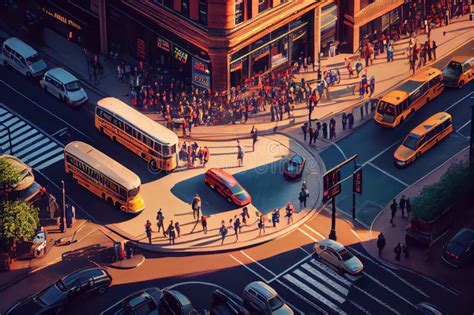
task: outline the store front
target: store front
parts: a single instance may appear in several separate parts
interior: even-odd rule
[[[360,45],[363,45],[370,35],[376,31],[380,34],[381,33],[386,31],[390,31],[391,28],[396,29],[401,21],[401,7],[399,7],[363,25],[359,27],[360,41]]]
[[[336,42],[336,34],[337,12],[337,3],[332,3],[322,8],[321,13],[321,34],[320,39],[321,37],[320,43],[321,51],[324,55],[328,55],[329,49],[330,44]]]

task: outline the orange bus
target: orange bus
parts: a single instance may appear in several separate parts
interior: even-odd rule
[[[105,134],[115,141],[121,144],[148,162],[153,170],[173,171],[178,165],[178,137],[174,132],[154,121],[116,98],[109,97],[98,101],[95,112],[95,126],[101,133]]]
[[[138,213],[144,210],[144,202],[140,192],[141,181],[137,175],[125,167],[98,150],[88,144],[78,141],[68,143],[64,150],[65,170],[66,174],[70,174],[79,184],[103,199],[118,209],[128,213]]]
[[[399,87],[383,96],[378,102],[374,118],[377,124],[384,127],[394,128],[406,120],[408,116],[413,114],[430,101],[440,95],[444,91],[443,76],[440,70],[433,68],[426,68],[413,76]]]

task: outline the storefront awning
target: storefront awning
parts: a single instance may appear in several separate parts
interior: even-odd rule
[[[357,13],[354,18],[354,25],[360,26],[365,24],[391,11],[392,10],[397,8],[403,4],[405,0],[377,0],[370,4]]]

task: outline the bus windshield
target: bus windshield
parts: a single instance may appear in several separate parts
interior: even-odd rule
[[[129,191],[129,197],[132,198],[134,197],[139,193],[140,187],[138,187]]]
[[[396,114],[396,106],[392,104],[385,101],[380,101],[377,109],[378,113],[382,114],[383,115],[395,116]]]
[[[415,150],[417,149],[419,138],[419,136],[413,134],[409,134],[405,139],[403,143],[404,146],[410,149]]]

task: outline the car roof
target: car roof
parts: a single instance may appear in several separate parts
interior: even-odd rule
[[[87,268],[78,270],[71,273],[62,278],[62,280],[66,286],[68,285],[65,281],[65,280],[69,280],[80,276],[85,274],[94,272],[95,271],[99,271],[103,274],[101,275],[105,275],[107,274],[103,268],[95,267],[91,267],[93,268]]]
[[[304,159],[301,155],[297,154],[295,154],[291,159],[292,161],[296,163],[301,164],[303,163]]]
[[[339,251],[345,248],[342,244],[336,241],[330,239],[327,239],[320,241],[317,243],[325,245],[332,248],[337,251]]]
[[[67,84],[71,82],[78,81],[78,79],[73,75],[69,72],[62,68],[58,67],[46,71],[46,75],[47,74],[63,83],[63,84]]]
[[[237,184],[237,180],[230,174],[226,172],[220,168],[211,168],[205,173],[212,173],[214,174],[223,181],[224,181],[225,184],[229,186],[235,186],[233,185]]]
[[[265,283],[261,281],[255,281],[251,283],[250,283],[246,286],[244,290],[248,291],[246,290],[252,289],[265,297],[267,300],[272,298],[278,295],[276,291],[271,287]]]
[[[440,112],[433,115],[424,121],[412,130],[410,133],[416,135],[423,135],[437,126],[441,123],[448,119],[451,119],[451,115],[445,112]]]
[[[165,290],[167,291],[165,292],[170,294],[181,303],[182,306],[190,305],[192,304],[189,298],[179,291],[175,290]]]
[[[458,62],[462,64],[469,61],[473,62],[474,61],[474,57],[472,56],[468,56],[463,55],[459,56],[455,56],[449,61],[453,61]]]
[[[5,44],[16,51],[18,51],[23,57],[27,58],[37,54],[37,51],[35,50],[27,44],[15,37],[13,37],[4,41],[4,45]]]
[[[474,239],[474,229],[465,228],[461,228],[451,239],[450,242],[460,239],[464,241],[469,241],[469,240],[473,241]]]

